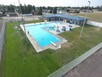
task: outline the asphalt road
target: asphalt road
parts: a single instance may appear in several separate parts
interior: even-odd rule
[[[63,76],[61,77],[102,77],[102,47],[100,50],[95,53],[87,59],[73,69],[67,73]]]

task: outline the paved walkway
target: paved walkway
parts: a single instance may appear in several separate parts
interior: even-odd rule
[[[89,50],[85,53],[72,61],[59,69],[48,76],[49,77],[61,77],[74,68],[85,60],[89,57],[100,49],[102,48],[102,42],[100,43],[91,49]],[[87,77],[87,76],[86,75],[86,77]],[[89,76],[88,75],[88,77],[89,77]]]
[[[67,73],[63,76],[61,77],[102,77],[102,48],[99,50],[87,59],[73,69]]]
[[[3,21],[2,26],[2,28],[0,34],[0,62],[1,60],[2,51],[3,47],[4,38],[5,26],[5,21]]]
[[[1,33],[2,25],[1,20],[0,22],[0,31]]]

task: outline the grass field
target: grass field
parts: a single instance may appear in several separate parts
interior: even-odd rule
[[[87,17],[88,17],[88,19],[99,22],[102,22],[102,12],[98,13],[89,13]],[[86,13],[78,13],[80,14],[76,14],[74,15],[81,16],[86,16]]]
[[[63,44],[61,49],[55,51],[50,49],[48,49],[42,52],[38,53],[37,54],[35,50],[32,46],[29,41],[26,37],[24,33],[20,30],[19,29],[14,27],[15,23],[8,23],[6,26],[5,39],[3,55],[2,63],[1,64],[0,75],[1,75],[0,77],[45,77],[47,76],[58,69],[62,66],[71,61],[85,52],[97,44],[101,42],[102,42],[102,28],[98,28],[93,26],[88,25],[86,26],[85,27],[83,35],[83,37],[80,41],[79,38],[80,28],[75,29],[69,32],[65,32],[59,35],[61,36],[68,40],[69,42],[65,44]]]

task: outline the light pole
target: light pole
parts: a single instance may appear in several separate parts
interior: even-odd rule
[[[25,25],[24,27],[24,22],[23,15],[22,15],[21,16],[21,21],[23,22],[23,26],[25,34],[26,34]],[[18,0],[20,10],[21,14],[22,14],[22,10],[21,7],[20,0]]]
[[[16,14],[17,14],[16,11],[16,6],[14,1],[14,10]],[[18,20],[18,16],[17,16],[16,21],[17,23]]]
[[[86,21],[86,20],[85,18],[83,24],[80,34],[79,39],[81,39],[84,28]],[[90,3],[92,2],[88,1],[89,5],[87,9],[87,12],[85,17],[87,18],[87,16],[89,11]]]

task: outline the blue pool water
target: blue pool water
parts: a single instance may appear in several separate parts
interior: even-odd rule
[[[28,32],[29,30],[29,33],[36,41],[40,46],[45,46],[51,44],[50,41],[54,42],[54,43],[59,41],[61,40],[47,31],[43,29],[49,26],[51,27],[55,25],[54,24],[49,22],[50,23],[48,23],[44,24],[46,23],[40,24],[32,24],[28,26],[29,25],[25,25],[25,28]]]

